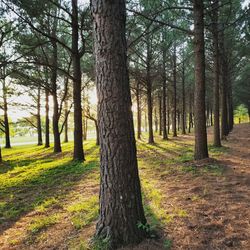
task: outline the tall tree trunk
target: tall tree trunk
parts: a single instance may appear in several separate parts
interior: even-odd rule
[[[38,145],[42,145],[43,144],[42,139],[42,133],[41,118],[41,114],[40,116],[41,110],[41,89],[39,85],[38,89],[37,104],[37,125],[38,141]]]
[[[57,43],[55,39],[51,39],[52,51],[52,60],[51,65],[52,63],[51,74],[51,85],[53,101],[53,117],[52,121],[53,125],[54,147],[54,153],[58,153],[62,151],[61,146],[60,136],[59,127],[59,108],[57,94],[57,81],[58,71],[57,73],[58,65],[58,50]],[[55,17],[53,24],[52,31],[52,37],[56,38],[57,32],[58,21]]]
[[[66,144],[69,140],[68,139],[68,111],[69,113],[68,108],[68,101],[66,97],[66,100],[64,102],[64,112],[65,118],[64,133],[64,141]]]
[[[193,104],[192,99],[192,95],[190,90],[189,99],[189,120],[188,133],[191,133],[192,123],[193,123],[192,110],[192,102]]]
[[[175,137],[177,136],[176,119],[177,110],[176,103],[177,103],[176,96],[176,83],[177,79],[176,64],[176,44],[174,44],[174,48],[173,63],[173,106],[172,121],[172,125],[173,137]]]
[[[214,70],[213,68],[214,76],[213,96],[213,100],[214,106],[213,104],[214,116],[214,122],[213,145],[217,147],[221,147],[220,132],[220,119],[219,94],[219,85],[220,73],[219,54],[219,50],[218,29],[218,14],[219,2],[220,1],[216,0],[215,1],[212,7],[213,7],[213,13],[212,17],[213,21],[212,33],[213,39],[213,47],[214,47],[213,51],[214,65],[213,64]]]
[[[164,140],[168,139],[167,126],[167,104],[166,102],[167,94],[166,83],[167,85],[166,74],[166,50],[164,46],[163,45],[162,54],[162,126],[163,140]]]
[[[139,80],[137,80],[136,93],[137,110],[137,139],[141,139],[141,97],[140,88],[140,84]]]
[[[213,111],[214,110],[210,109],[210,123],[212,127],[214,125],[213,120]]]
[[[50,124],[49,117],[49,90],[47,89],[45,89],[45,148],[51,147],[50,146],[50,126],[49,122]]]
[[[144,238],[145,234],[138,224],[141,223],[145,225],[146,221],[144,214],[142,203],[141,189],[138,172],[133,121],[131,106],[132,106],[130,92],[127,65],[126,40],[125,33],[126,13],[125,0],[109,1],[111,0],[92,0],[91,8],[94,19],[94,31],[96,66],[96,72],[97,92],[99,101],[98,112],[98,120],[100,132],[101,174],[100,201],[100,207],[99,218],[96,229],[96,236],[108,239],[113,249],[123,245],[138,243]]]
[[[96,133],[96,144],[97,146],[100,145],[100,137],[98,123],[96,119],[94,122],[95,123]]]
[[[167,134],[171,133],[170,132],[170,102],[169,104],[170,100],[169,95],[167,98]]]
[[[81,57],[79,52],[78,43],[79,38],[78,31],[78,1],[76,0],[72,0],[72,21],[71,19],[72,27],[72,53],[73,75],[73,91],[74,113],[74,148],[73,159],[75,160],[84,161],[83,141],[82,120],[81,94],[81,66],[80,61]]]
[[[11,148],[10,139],[10,131],[9,127],[8,110],[8,106],[7,95],[7,91],[5,79],[5,69],[3,70],[4,72],[2,88],[3,96],[3,101],[4,117],[4,123],[5,139],[5,148]]]
[[[157,113],[157,108],[155,105],[154,111],[154,115],[155,127],[155,131],[157,134],[158,130],[158,124],[159,126]]]
[[[61,149],[61,145],[59,127],[59,108],[57,96],[57,52],[57,43],[53,40],[52,39],[53,55],[52,60],[53,60],[52,64],[53,66],[51,74],[52,93],[53,101],[53,126],[54,146],[54,153],[58,153],[62,151]]]
[[[180,112],[181,111],[177,110],[177,126],[178,132],[180,129]]]
[[[152,87],[151,68],[151,51],[150,38],[148,34],[147,37],[147,61],[146,72],[147,94],[147,101],[148,119],[148,133],[149,131],[148,139],[148,143],[154,143],[153,126],[153,120],[152,116],[153,111],[152,96]]]
[[[162,135],[162,97],[160,93],[159,92],[158,99],[158,103],[159,111],[158,109],[159,121],[159,135]]]
[[[228,96],[227,88],[228,86],[228,65],[226,56],[225,52],[224,43],[224,34],[222,34],[221,41],[221,49],[222,53],[221,58],[222,63],[221,66],[222,79],[221,94],[221,103],[222,107],[221,116],[221,138],[224,140],[229,133],[228,118],[227,96]]]
[[[205,105],[205,60],[204,37],[204,15],[203,10],[204,12],[203,0],[193,0],[194,22],[194,41],[195,63],[195,81],[194,104],[194,113],[195,135],[195,151],[194,158],[197,160],[203,159],[208,157],[207,136],[206,126]]]
[[[148,119],[147,121],[147,114],[145,110],[144,117],[144,122],[145,128],[145,132],[147,132],[148,128],[147,123]]]
[[[228,83],[228,110],[229,126],[229,131],[232,131],[233,129],[234,121],[233,106],[233,100],[232,89],[232,85],[231,78]]]
[[[182,134],[186,134],[186,101],[185,84],[185,66],[184,57],[183,57],[182,74]]]

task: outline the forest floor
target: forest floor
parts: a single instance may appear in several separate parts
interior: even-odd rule
[[[144,207],[152,235],[157,232],[159,239],[146,240],[136,247],[130,247],[125,249],[193,249],[201,250],[230,249],[250,249],[250,125],[246,124],[236,125],[234,130],[223,144],[223,148],[214,148],[211,144],[211,127],[209,131],[209,147],[210,159],[199,161],[192,161],[194,139],[193,135],[183,135],[164,141],[157,135],[155,145],[146,144],[146,138],[137,142],[139,167],[142,185]],[[99,186],[98,159],[98,150],[93,141],[89,141],[84,144],[87,160],[84,164],[71,161],[72,143],[63,144],[63,153],[56,155],[52,153],[52,149],[45,149],[41,146],[21,146],[3,150],[4,163],[0,167],[0,250],[57,249],[97,249],[104,250],[106,245],[102,242],[96,242],[90,247],[89,242],[94,232],[98,211],[98,190]]]

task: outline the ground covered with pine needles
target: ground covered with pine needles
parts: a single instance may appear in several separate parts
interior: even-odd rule
[[[139,166],[143,192],[143,199],[145,210],[149,225],[144,228],[151,233],[152,239],[146,240],[136,247],[128,249],[250,249],[250,207],[250,124],[236,125],[234,130],[223,144],[223,148],[215,148],[209,144],[210,159],[202,161],[193,161],[193,135],[183,135],[164,141],[157,135],[155,145],[146,144],[146,136],[141,140],[137,142]],[[53,154],[51,149],[46,149],[42,146],[20,146],[9,149],[3,149],[4,162],[0,167],[0,249],[105,249],[109,242],[95,242],[91,241],[98,213],[98,201],[99,171],[98,154],[99,150],[94,141],[87,141],[84,146],[86,153],[86,163],[71,162],[72,143],[63,144],[63,154]],[[211,132],[209,128],[209,141],[211,144]]]

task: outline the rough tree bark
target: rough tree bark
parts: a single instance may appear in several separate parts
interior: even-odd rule
[[[213,47],[213,60],[214,60],[213,64],[214,70],[213,68],[214,77],[213,94],[213,98],[214,122],[213,145],[217,147],[221,147],[220,132],[220,115],[219,98],[220,100],[219,89],[220,70],[219,57],[219,42],[218,37],[219,39],[218,32],[218,15],[219,1],[215,0],[213,5],[212,6],[213,10],[212,19],[213,23],[212,27]]]
[[[137,243],[141,241],[145,235],[142,229],[137,226],[139,222],[145,225],[146,221],[143,210],[140,184],[138,172],[135,141],[131,105],[132,107],[130,92],[127,66],[126,43],[125,33],[126,13],[125,0],[109,1],[111,0],[91,0],[91,6],[92,14],[94,18],[94,38],[95,42],[96,76],[97,91],[99,102],[98,109],[100,134],[101,172],[100,201],[100,212],[96,230],[96,236],[109,239],[110,243],[113,248],[123,245]]]
[[[80,62],[81,56],[79,52],[78,43],[79,38],[78,29],[78,0],[73,0],[71,1],[72,5],[72,13],[71,18],[72,18],[71,22],[72,26],[72,54],[73,76],[73,91],[74,113],[74,148],[73,159],[75,160],[84,161],[83,141],[82,120],[81,94],[81,64]]]
[[[207,136],[206,126],[205,103],[205,69],[204,36],[204,8],[202,0],[193,0],[194,26],[194,41],[195,63],[195,80],[194,103],[194,113],[195,135],[195,151],[194,158],[197,160],[203,159],[208,157]]]

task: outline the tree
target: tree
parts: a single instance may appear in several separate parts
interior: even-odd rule
[[[194,109],[195,139],[195,154],[194,156],[196,160],[204,159],[208,157],[207,138],[206,126],[205,107],[205,63],[204,40],[204,8],[202,0],[193,0],[194,22],[194,42],[195,64],[195,84],[194,101],[195,101],[194,105]]]
[[[95,42],[96,76],[97,92],[99,101],[98,114],[99,120],[101,157],[100,161],[101,169],[100,206],[99,218],[96,230],[96,236],[103,238],[109,239],[112,247],[129,244],[138,243],[144,238],[145,234],[142,229],[138,227],[138,223],[146,224],[142,203],[141,191],[137,165],[136,150],[131,105],[131,100],[127,64],[125,29],[126,15],[126,11],[125,0],[114,1],[104,0],[91,0],[91,7],[92,13],[94,20],[94,38]]]
[[[213,4],[212,5],[213,10],[212,11],[212,29],[213,49],[213,65],[214,77],[213,96],[213,100],[214,106],[213,104],[214,118],[214,127],[213,142],[214,146],[219,147],[221,146],[220,133],[220,121],[219,102],[220,98],[219,91],[220,68],[219,59],[219,44],[218,23],[218,14],[219,2],[218,0],[214,0]]]

